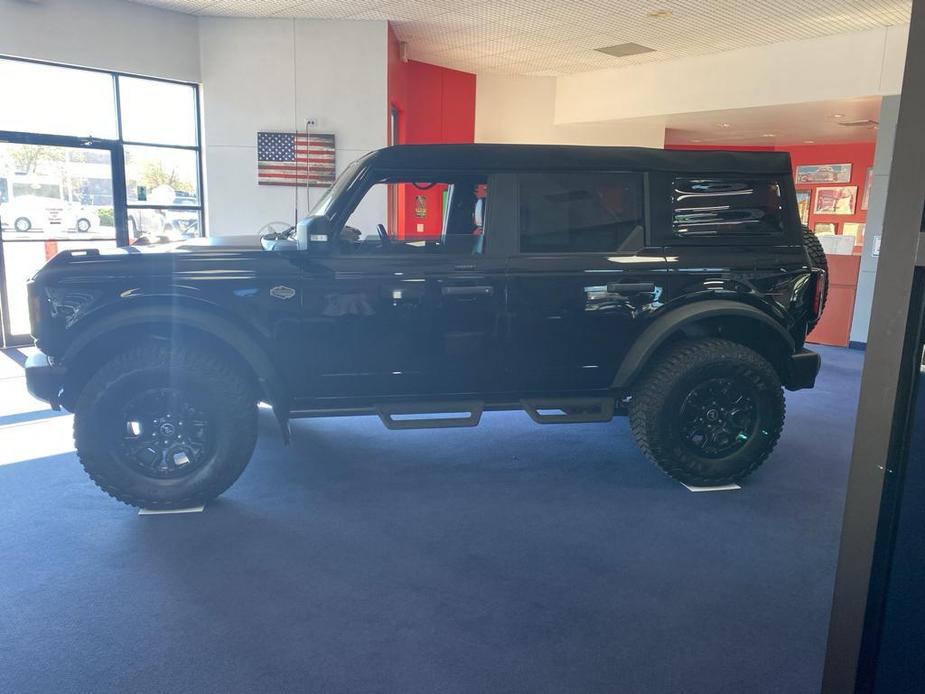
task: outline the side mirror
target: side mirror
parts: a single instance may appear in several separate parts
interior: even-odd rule
[[[323,216],[308,218],[299,222],[296,235],[300,242],[305,244],[304,248],[313,254],[319,255],[329,254],[334,244],[334,235],[335,231],[329,220]]]

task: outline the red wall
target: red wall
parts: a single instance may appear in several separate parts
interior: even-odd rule
[[[388,96],[390,110],[395,107],[399,113],[399,142],[394,144],[469,143],[474,142],[476,75],[416,61],[401,62],[398,41],[390,25],[388,52]],[[400,239],[407,236],[434,237],[440,236],[442,225],[442,186],[437,186],[424,192],[411,186],[402,186],[403,190],[398,201],[398,228],[390,231]],[[416,196],[425,196],[426,217],[416,217]]]
[[[843,222],[865,222],[867,211],[861,209],[868,168],[873,166],[875,147],[875,143],[852,143],[848,144],[814,145],[796,145],[777,149],[790,152],[795,174],[797,166],[811,164],[829,164],[852,163],[851,179],[849,183],[827,184],[820,185],[849,185],[857,187],[857,196],[854,215],[813,215],[813,207],[815,203],[815,189],[821,184],[796,184],[797,190],[812,190],[810,205],[809,226],[812,230],[817,222],[835,222],[837,226],[837,233],[841,234]],[[860,245],[855,251],[860,253]]]

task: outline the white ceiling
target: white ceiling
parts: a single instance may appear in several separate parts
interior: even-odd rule
[[[815,143],[874,142],[878,131],[872,126],[847,127],[839,124],[865,120],[877,121],[879,117],[880,97],[864,98],[771,106],[732,110],[668,115],[663,118],[666,129],[666,144],[766,145],[787,145]]]
[[[281,17],[390,20],[400,40],[407,42],[413,59],[477,73],[557,75],[685,57],[797,39],[804,39],[909,22],[911,0],[226,0],[130,0],[134,2],[200,15],[252,17]],[[653,48],[654,52],[622,58],[596,53],[594,49],[632,41]]]

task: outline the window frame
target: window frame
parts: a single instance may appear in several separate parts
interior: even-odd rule
[[[672,171],[653,173],[652,180],[651,197],[653,201],[663,201],[664,205],[656,205],[652,241],[659,246],[791,246],[801,244],[801,225],[797,208],[795,187],[792,176],[783,173],[775,174],[724,172]],[[779,185],[782,207],[781,215],[782,225],[781,233],[748,234],[744,233],[719,234],[714,236],[680,236],[675,234],[673,225],[674,217],[673,186],[675,178],[695,178],[727,180],[772,181]]]
[[[202,237],[207,235],[205,211],[206,207],[202,147],[201,86],[196,82],[88,67],[78,66],[51,61],[19,57],[0,53],[0,61],[15,61],[84,72],[90,72],[108,75],[112,83],[112,93],[116,122],[116,138],[90,138],[66,135],[0,130],[0,141],[27,144],[40,144],[107,149],[111,152],[111,159],[116,246],[130,246],[128,223],[128,208],[137,208],[196,211],[199,217],[199,232]],[[195,126],[195,143],[191,145],[177,145],[124,140],[119,76],[190,87],[193,91]],[[198,200],[196,205],[173,206],[169,205],[128,204],[125,162],[125,146],[141,146],[195,151],[196,155],[196,183],[198,190]]]
[[[332,220],[336,228],[334,255],[339,258],[360,258],[383,257],[419,258],[423,259],[499,257],[504,247],[503,243],[488,241],[490,230],[486,236],[485,250],[479,255],[449,251],[430,254],[416,254],[384,249],[366,253],[355,252],[341,253],[338,249],[336,242],[350,218],[365,197],[374,186],[391,177],[407,178],[410,183],[418,174],[423,178],[444,178],[485,177],[489,190],[484,213],[485,224],[484,228],[489,230],[496,224],[493,220],[501,215],[496,211],[502,204],[492,202],[490,179],[504,172],[470,169],[401,169],[367,168],[358,178],[356,188],[347,202]]]
[[[569,169],[545,169],[543,170],[522,170],[514,172],[513,227],[512,231],[513,241],[513,255],[524,257],[587,256],[612,256],[625,257],[634,256],[651,245],[652,212],[650,204],[650,173],[646,171],[634,170],[594,169],[589,170]],[[553,251],[549,252],[525,251],[521,248],[521,190],[524,176],[537,174],[588,175],[629,175],[638,177],[641,183],[642,217],[644,229],[642,246],[632,250],[602,251]]]

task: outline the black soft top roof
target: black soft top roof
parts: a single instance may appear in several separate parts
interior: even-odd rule
[[[470,170],[602,170],[661,171],[685,173],[723,173],[790,174],[792,170],[789,152],[755,152],[710,150],[666,150],[649,148],[596,146],[499,144],[435,144],[431,145],[398,145],[374,151],[364,157],[363,163],[371,167],[383,169]]]

